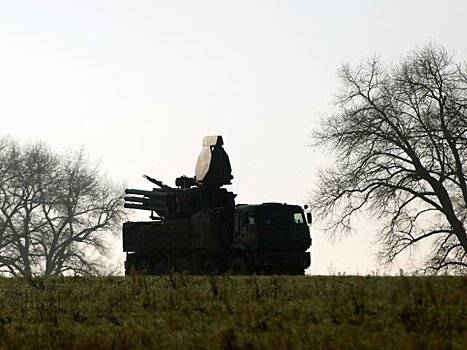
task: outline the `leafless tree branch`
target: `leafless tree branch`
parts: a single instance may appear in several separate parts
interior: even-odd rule
[[[426,262],[425,271],[452,270],[461,271],[467,264],[467,238],[465,226],[467,211],[467,180],[464,170],[467,160],[467,77],[465,66],[454,62],[454,56],[441,46],[429,45],[422,49],[411,53],[397,64],[386,68],[375,58],[355,68],[345,64],[340,71],[341,89],[336,101],[336,113],[326,116],[315,134],[313,146],[332,148],[336,157],[335,166],[321,171],[318,188],[313,194],[312,203],[318,215],[328,219],[328,231],[334,235],[351,230],[353,216],[363,210],[369,210],[384,222],[380,235],[383,246],[380,257],[383,262],[390,263],[402,252],[422,241],[433,241],[433,250]]]
[[[82,150],[67,156],[59,156],[42,144],[38,144],[22,147],[9,139],[0,139],[0,270],[11,275],[29,277],[37,275],[85,274],[96,273],[99,267],[99,261],[93,258],[91,253],[105,254],[107,250],[104,237],[116,231],[123,216],[121,201],[122,190],[108,179],[101,175],[97,165],[92,165]]]

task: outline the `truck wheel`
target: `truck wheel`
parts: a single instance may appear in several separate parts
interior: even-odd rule
[[[296,269],[292,269],[287,273],[290,275],[301,276],[305,274],[305,270],[302,268],[294,268]]]
[[[148,261],[146,260],[142,260],[138,262],[136,270],[137,270],[137,274],[146,275],[150,275],[151,273],[151,267]]]
[[[140,275],[141,273],[141,272],[138,267],[133,264],[134,265],[131,265],[126,268],[125,269],[125,276],[129,276]]]
[[[232,274],[239,275],[246,274],[247,270],[246,263],[244,259],[242,258],[236,258],[231,262],[230,269],[232,273]]]
[[[163,275],[168,273],[170,269],[170,265],[167,257],[166,256],[162,256],[155,262],[154,269],[154,274],[157,275]]]
[[[206,259],[203,265],[202,273],[208,275],[215,275],[219,274],[219,268],[216,259],[213,257],[209,257],[211,258]]]

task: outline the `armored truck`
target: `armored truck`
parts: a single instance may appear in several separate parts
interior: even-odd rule
[[[223,147],[223,140],[221,136],[204,137],[202,150],[197,162],[194,177],[181,176],[175,180],[175,187],[171,187],[151,177],[144,175],[147,179],[157,186],[151,190],[127,189],[124,207],[150,211],[151,221],[127,222],[123,223],[123,249],[126,254],[125,273],[163,274],[173,271],[184,271],[194,274],[215,274],[229,271],[235,274],[263,273],[302,274],[310,264],[310,255],[307,251],[312,244],[308,225],[311,221],[311,212],[305,212],[300,206],[281,203],[243,204],[235,204],[236,195],[222,187],[230,184],[233,177],[229,158]]]

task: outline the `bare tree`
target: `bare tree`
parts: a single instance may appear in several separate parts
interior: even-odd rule
[[[2,141],[0,152],[0,233],[0,271],[16,276],[30,277],[38,275],[87,274],[96,273],[99,266],[99,257],[107,252],[105,240],[112,232],[116,232],[123,215],[121,204],[121,196],[122,190],[100,174],[98,166],[92,166],[82,151],[66,156],[59,156],[40,144],[25,147],[21,147],[10,141]]]
[[[14,178],[13,172],[16,165],[16,159],[18,154],[17,146],[8,139],[0,139],[0,213],[1,211],[0,220],[0,272],[11,264],[16,262],[16,259],[9,254],[6,254],[11,248],[13,232],[11,230],[13,217],[19,212],[19,207],[20,207],[15,199],[20,199],[19,195],[4,185],[11,182]]]
[[[351,231],[353,216],[363,210],[368,210],[382,220],[383,227],[379,235],[383,244],[379,257],[386,263],[390,263],[402,252],[421,242],[429,242],[432,250],[426,260],[425,271],[455,270],[467,271],[467,238],[465,225],[467,213],[467,178],[464,170],[467,166],[467,73],[465,64],[456,63],[453,56],[444,47],[430,45],[406,55],[398,64],[385,68],[377,58],[355,67],[345,65],[340,69],[341,90],[337,98],[334,112],[323,118],[314,140],[316,146],[329,147],[336,155],[335,166],[321,171],[318,189],[314,192],[312,202],[318,214],[329,218],[328,230],[333,234]]]

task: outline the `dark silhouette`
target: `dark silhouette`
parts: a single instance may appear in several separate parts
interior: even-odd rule
[[[336,110],[322,120],[321,126],[315,136],[315,145],[328,147],[338,155],[335,166],[321,172],[318,190],[313,195],[314,209],[322,216],[331,216],[329,230],[334,233],[347,232],[351,229],[351,220],[357,212],[367,209],[383,221],[384,226],[379,233],[383,246],[380,255],[382,261],[390,263],[402,252],[420,242],[430,243],[432,250],[422,271],[456,270],[465,271],[467,267],[467,238],[465,226],[467,213],[467,180],[465,172],[467,157],[467,75],[465,64],[456,63],[451,55],[442,47],[430,45],[405,56],[398,64],[385,68],[376,58],[356,67],[344,65],[340,71],[341,89],[336,102]]]
[[[223,147],[222,136],[204,137],[202,152],[198,159],[194,178],[183,176],[176,179],[176,189],[148,176],[144,177],[159,187],[151,191],[132,189],[126,189],[125,204],[126,208],[146,210],[151,211],[152,222],[128,222],[123,225],[123,249],[127,252],[126,269],[127,275],[132,270],[154,274],[166,273],[171,269],[205,274],[218,273],[231,269],[234,273],[263,272],[276,272],[302,274],[310,263],[310,257],[306,250],[310,247],[311,241],[302,208],[298,206],[275,203],[266,203],[259,205],[235,205],[235,194],[221,187],[229,184],[232,178],[230,160]]]

